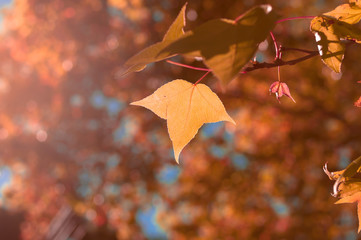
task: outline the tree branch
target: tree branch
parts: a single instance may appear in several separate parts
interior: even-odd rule
[[[308,50],[296,48],[292,48],[286,47],[281,46],[280,49],[281,52],[290,51],[296,51],[310,54],[314,52],[316,51],[314,51]]]
[[[242,72],[243,73],[245,73],[253,71],[259,69],[268,68],[272,68],[287,65],[294,65],[303,61],[307,60],[311,58],[319,55],[319,52],[317,51],[311,51],[308,55],[292,60],[288,61],[284,61],[280,59],[276,59],[274,62],[270,63],[265,62],[261,63],[254,63],[253,66],[245,68]]]

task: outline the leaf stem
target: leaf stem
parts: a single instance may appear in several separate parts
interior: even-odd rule
[[[278,82],[281,82],[280,71],[280,66],[277,67],[278,73]]]
[[[275,59],[279,59],[280,57],[280,50],[278,46],[277,42],[272,31],[270,31],[270,35],[274,44],[276,55]]]
[[[278,95],[281,85],[281,79],[280,70],[280,66],[277,66],[278,82],[279,82],[278,87],[276,94],[277,99],[279,103],[280,104],[281,104],[279,95]],[[282,53],[280,50],[278,58],[276,58],[276,60],[279,59],[280,61],[282,57]]]
[[[198,80],[193,84],[195,86],[205,78],[211,71],[210,69],[209,71],[208,71]]]
[[[183,64],[169,60],[166,60],[166,62],[170,63],[170,64],[186,68],[195,70],[200,71],[211,71],[210,69],[206,68],[202,68],[194,67],[189,65]]]
[[[234,21],[237,22],[243,17],[243,14],[239,15],[236,19],[235,17]]]
[[[312,19],[316,17],[317,16],[301,16],[297,17],[292,17],[281,19],[277,21],[276,20],[276,24],[283,22],[292,20],[305,19]]]
[[[278,81],[281,82],[280,71],[280,66],[278,66]],[[282,53],[280,50],[279,54],[279,58],[281,61],[282,57]],[[280,48],[281,50],[281,45]]]

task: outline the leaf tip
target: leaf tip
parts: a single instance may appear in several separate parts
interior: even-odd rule
[[[139,106],[140,105],[139,102],[141,101],[134,101],[136,102],[131,102],[129,105]]]
[[[180,152],[178,151],[174,151],[174,155],[176,163],[179,164],[179,158]]]
[[[295,104],[296,102],[292,96],[290,96],[292,95],[288,96]]]
[[[184,147],[190,140],[184,145],[178,142],[171,138],[172,143],[173,147],[173,151],[175,160],[177,163],[178,165],[179,163],[180,154]],[[168,130],[169,132],[169,129]]]
[[[145,65],[143,64],[134,64],[136,65],[127,64],[127,61],[124,66],[127,67],[128,65],[128,68],[120,74],[119,78],[122,78],[131,73],[135,72],[139,72],[145,69],[146,67],[146,63]]]
[[[235,121],[229,116],[229,119],[226,121],[233,123],[231,124],[237,125]]]

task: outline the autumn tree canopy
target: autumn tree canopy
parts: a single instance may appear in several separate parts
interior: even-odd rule
[[[360,179],[357,175],[360,167],[361,144],[360,81],[361,4],[358,0],[340,1],[291,0],[287,1],[225,1],[205,0],[196,1],[130,0],[86,0],[82,1],[60,0],[16,0],[4,9],[0,50],[0,141],[1,175],[6,183],[1,185],[1,207],[10,213],[23,214],[20,235],[21,239],[44,239],[54,232],[54,221],[64,209],[70,209],[85,232],[70,232],[79,239],[214,239],[356,239],[358,222],[354,204],[333,204],[360,202]]]

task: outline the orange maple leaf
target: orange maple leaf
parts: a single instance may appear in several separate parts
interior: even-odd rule
[[[356,202],[357,204],[358,224],[359,222],[358,231],[359,233],[361,230],[361,192],[356,192],[355,194],[345,197],[341,199],[334,203],[337,204],[348,203],[352,203]]]
[[[178,164],[179,155],[181,151],[197,133],[199,128],[205,123],[209,123],[223,121],[228,121],[236,124],[227,113],[222,103],[216,94],[207,86],[203,84],[193,84],[184,80],[179,79],[168,83],[160,87],[151,95],[139,101],[131,103],[131,105],[135,105],[142,106],[152,111],[160,117],[167,120],[168,131],[173,145],[175,159]]]

